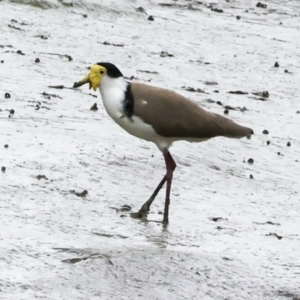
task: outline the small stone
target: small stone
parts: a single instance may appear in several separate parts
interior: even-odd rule
[[[236,16],[236,19],[239,20],[242,18],[240,16]]]
[[[247,162],[250,164],[253,164],[254,163],[254,159],[250,158],[249,158]]]
[[[211,12],[212,11],[219,13],[223,13],[223,10],[221,9],[215,8],[211,8]]]
[[[83,14],[83,17],[86,18],[89,16],[87,14]]]
[[[5,143],[4,148],[8,148],[9,146],[10,145],[6,144]]]
[[[154,21],[154,18],[151,14],[148,18],[149,21]]]
[[[286,69],[285,68],[284,73],[289,73],[287,74],[291,73]]]
[[[94,103],[92,107],[89,109],[93,111],[97,111],[98,110],[97,103]]]
[[[262,133],[265,134],[269,134],[268,130],[265,129],[265,131],[264,129]]]
[[[120,210],[122,212],[132,211],[130,210],[133,208],[129,205],[123,205]]]
[[[254,178],[252,174],[250,174],[250,179],[254,179]]]
[[[218,101],[215,103],[222,106],[223,104],[219,101]]]
[[[280,240],[283,238],[283,237],[275,233],[268,233],[270,234],[266,234],[266,236],[273,236]]]
[[[43,179],[48,180],[48,178],[44,175],[38,175],[35,177],[39,180]]]
[[[280,152],[277,153],[279,157],[281,154]]]
[[[147,14],[145,8],[141,7],[137,7],[136,10],[138,12],[144,13]]]
[[[9,93],[5,93],[5,98],[8,98],[6,99],[11,98],[11,95]]]
[[[21,50],[17,50],[17,52],[16,53],[21,55],[25,55]]]
[[[1,63],[4,63],[4,60],[1,60]]]
[[[269,92],[267,91],[263,91],[262,93],[262,97],[267,98],[269,97]]]
[[[295,112],[298,114],[300,114],[300,111]]]
[[[36,58],[35,61],[35,63],[40,63],[40,59],[38,58]]]
[[[267,145],[270,145],[270,141],[267,141]]]
[[[169,53],[166,51],[161,51],[160,56],[161,57],[173,57],[174,55]]]
[[[6,167],[2,166],[1,169],[1,170],[4,174],[6,170]]]
[[[291,145],[291,143],[289,141],[287,144],[287,147],[290,147]]]
[[[224,111],[224,114],[228,114],[229,112],[228,108],[227,110],[226,108]]]
[[[277,62],[275,62],[274,67],[278,68],[279,67],[279,63]]]
[[[224,220],[223,219],[222,217],[214,217],[210,219],[215,222],[216,222],[220,220]]]
[[[8,112],[12,115],[15,113],[14,109],[12,109]]]
[[[259,2],[256,4],[256,7],[263,8],[267,8],[267,5]]]

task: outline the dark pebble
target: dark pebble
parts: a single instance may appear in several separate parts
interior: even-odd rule
[[[147,14],[145,8],[141,7],[137,7],[136,10],[138,12],[144,13]]]
[[[232,94],[243,95],[248,94],[248,92],[238,91],[229,91],[228,93]]]
[[[35,177],[39,180],[43,179],[48,180],[48,178],[44,175],[38,175]]]
[[[220,221],[218,220],[223,220],[223,218],[221,217],[213,217],[211,220],[215,222]]]
[[[11,98],[11,95],[9,93],[5,93],[5,98]]]
[[[240,16],[236,16],[236,19],[239,20],[242,18]]]
[[[264,129],[262,133],[265,134],[269,134],[268,130],[265,129],[265,131]]]
[[[269,97],[269,92],[267,91],[263,91],[262,93],[262,97],[267,98]]]
[[[284,73],[291,73],[286,69],[285,68]]]
[[[290,147],[291,145],[290,141],[289,143],[288,141],[287,146]]]
[[[25,55],[21,50],[17,50],[17,52],[16,53],[21,55]]]
[[[40,59],[38,58],[36,58],[35,61],[35,63],[40,63]]]
[[[130,210],[133,208],[129,205],[123,205],[120,210],[122,212],[132,211]]]
[[[250,158],[249,158],[247,162],[250,164],[253,164],[254,163],[254,159]]]
[[[254,179],[254,178],[252,174],[250,174],[250,179]]]
[[[93,111],[97,111],[98,110],[97,103],[94,103],[92,107],[89,109]]]
[[[223,9],[213,8],[210,10],[218,13],[223,13],[223,10],[221,10]]]
[[[223,104],[219,101],[216,102],[217,104],[222,106]]]
[[[277,153],[279,157],[281,154],[280,152]]]
[[[4,63],[4,60],[1,60],[1,63]]]
[[[267,141],[267,145],[270,145],[270,141]]]
[[[6,170],[6,167],[2,166],[1,169],[1,170],[4,174]]]
[[[300,114],[300,111],[295,112],[298,114]]]
[[[86,18],[89,16],[87,14],[83,14],[83,17]]]
[[[148,18],[149,21],[154,21],[154,18],[151,14]]]
[[[256,4],[256,7],[263,8],[267,8],[267,5],[263,3],[259,2]]]
[[[279,63],[277,62],[275,62],[274,67],[278,68],[279,67]]]
[[[228,108],[227,110],[226,108],[224,111],[224,114],[228,114],[229,112]]]
[[[161,51],[160,56],[161,57],[174,57],[174,55],[169,53],[166,51]]]
[[[283,237],[275,233],[268,233],[270,234],[266,234],[266,236],[273,236],[280,240],[283,238]]]
[[[6,144],[5,143],[4,148],[8,148],[9,146],[10,145]]]
[[[13,115],[15,113],[14,109],[12,109],[8,112],[11,112],[9,113]]]

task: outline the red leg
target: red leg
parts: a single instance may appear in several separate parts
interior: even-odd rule
[[[165,202],[164,217],[163,221],[164,223],[168,223],[168,216],[170,201],[170,195],[173,172],[176,168],[176,164],[168,150],[167,150],[163,152],[163,153],[166,165],[167,171],[166,175],[163,178],[151,196],[143,205],[137,213],[131,213],[132,218],[142,218],[146,217],[150,209],[151,205],[158,193],[165,183],[167,181],[166,197]]]
[[[168,219],[170,200],[171,185],[172,183],[173,173],[176,167],[176,164],[168,150],[167,150],[164,152],[163,153],[166,165],[167,172],[166,176],[167,184],[166,192],[165,205],[164,214],[163,223],[168,223]]]

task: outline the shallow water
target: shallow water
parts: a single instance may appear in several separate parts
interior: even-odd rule
[[[267,9],[256,7],[256,1],[231,1],[214,4],[224,13],[215,12],[205,5],[190,1],[149,1],[141,0],[125,4],[121,2],[74,2],[73,6],[54,1],[34,1],[29,6],[20,1],[0,1],[1,22],[0,49],[0,100],[0,167],[5,166],[7,171],[0,173],[0,209],[1,213],[0,254],[0,299],[275,299],[296,299],[300,296],[299,259],[300,238],[299,217],[300,142],[298,133],[300,125],[299,84],[300,43],[299,38],[299,1],[267,1]],[[170,149],[178,165],[174,175],[170,212],[170,224],[166,229],[161,225],[164,195],[162,190],[154,203],[147,222],[130,219],[129,213],[118,210],[124,205],[130,205],[135,212],[149,196],[165,172],[162,155],[153,145],[128,135],[109,118],[103,108],[100,96],[84,87],[80,89],[50,89],[50,85],[71,86],[85,75],[89,66],[98,61],[114,62],[128,78],[133,76],[139,81],[172,89],[192,99],[209,110],[222,114],[225,108],[215,102],[248,110],[229,110],[228,117],[254,129],[256,135],[250,139],[234,140],[220,138],[199,144],[177,143]],[[270,96],[263,102],[251,92],[269,91]],[[207,93],[194,93],[183,90],[183,86],[199,88]],[[160,51],[167,51],[174,57],[160,57]],[[227,92],[241,90],[249,94],[235,95]],[[96,102],[100,110],[94,112],[89,109]],[[89,191],[85,198],[76,195],[84,190]],[[154,16],[154,22],[147,21],[148,14]],[[159,2],[170,3],[175,6],[161,6]],[[249,158],[254,158],[254,165],[246,163]],[[147,14],[135,10],[142,6]],[[268,135],[262,134],[263,129],[270,131]],[[4,93],[10,93],[11,98],[5,98]],[[277,60],[279,68],[272,67]]]

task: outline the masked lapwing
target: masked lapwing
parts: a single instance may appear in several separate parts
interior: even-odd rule
[[[143,205],[137,213],[132,214],[133,217],[144,218],[147,214],[153,201],[161,188],[167,183],[163,222],[168,224],[168,219],[170,200],[170,195],[172,179],[176,164],[168,150],[175,141],[202,142],[215,137],[221,136],[231,138],[239,138],[250,136],[254,133],[252,129],[247,127],[242,126],[220,115],[207,111],[183,96],[169,90],[140,83],[131,83],[126,80],[121,72],[113,63],[101,62],[92,66],[89,73],[85,78],[78,82],[74,83],[74,89],[88,83],[90,90],[92,87],[95,91],[99,88],[105,109],[111,118],[120,126],[130,134],[134,136],[154,143],[163,154],[166,166],[166,174],[161,181],[151,196]]]

